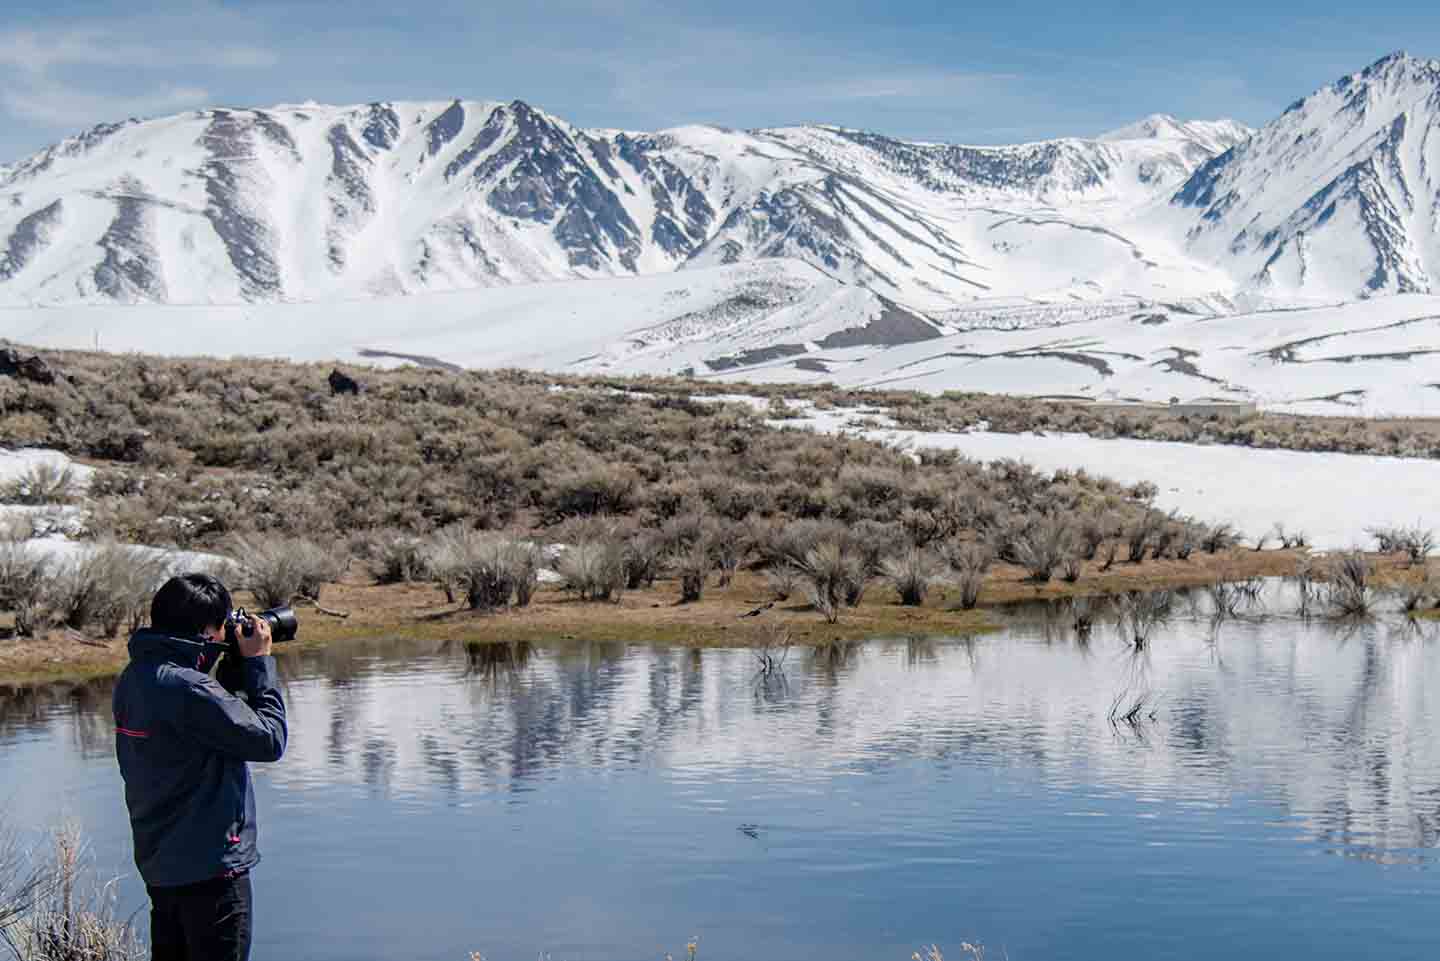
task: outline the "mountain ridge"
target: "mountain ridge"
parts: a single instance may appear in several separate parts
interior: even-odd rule
[[[579,128],[525,102],[453,101],[330,106],[309,104],[257,109],[210,108],[153,120],[103,124],[0,170],[0,301],[14,304],[108,302],[245,302],[391,294],[586,277],[631,275],[773,257],[793,257],[918,309],[945,310],[994,289],[995,251],[984,250],[997,218],[976,215],[974,204],[1021,205],[1006,214],[1148,190],[1156,183],[1178,182],[1210,149],[1175,136],[1126,141],[1070,138],[1004,147],[914,143],[834,126],[785,127],[744,131],[693,125],[651,133]]]
[[[1205,257],[1228,256],[1238,269],[1242,282],[1258,289],[1300,288],[1340,297],[1432,292],[1440,275],[1440,246],[1433,241],[1440,228],[1440,61],[1414,58],[1397,51],[1297,101],[1248,140],[1204,163],[1172,197],[1172,204],[1200,212],[1187,234],[1187,247]]]
[[[828,124],[743,129],[691,124],[654,132],[580,127],[522,100],[397,101],[350,105],[294,104],[263,108],[209,108],[151,120],[102,124],[0,169],[0,306],[142,303],[172,304],[306,302],[645,275],[766,260],[795,260],[941,327],[991,300],[1045,303],[1217,298],[1249,303],[1297,304],[1434,291],[1440,274],[1440,62],[1393,53],[1302,98],[1257,131],[1231,120],[1189,121],[1158,113],[1106,133],[1001,146],[921,142]]]

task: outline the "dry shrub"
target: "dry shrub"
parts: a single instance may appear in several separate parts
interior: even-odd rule
[[[705,584],[711,569],[715,567],[710,545],[702,538],[679,550],[672,558],[671,563],[681,582],[681,603],[695,602],[701,600]]]
[[[1424,569],[1419,578],[1405,581],[1397,586],[1396,593],[1401,602],[1402,608],[1406,613],[1412,613],[1420,609],[1430,602],[1436,593],[1436,585],[1429,569]]]
[[[1051,512],[1078,518],[1111,515],[1107,538],[1142,514],[1153,491],[1070,471],[1048,476],[1015,460],[982,467],[951,452],[902,452],[862,439],[766,427],[763,412],[698,402],[691,395],[715,393],[720,387],[668,378],[600,379],[514,371],[457,373],[414,369],[369,371],[364,395],[334,400],[314,366],[247,361],[243,387],[236,389],[233,362],[132,358],[71,352],[52,356],[67,375],[54,385],[6,384],[5,421],[73,454],[141,465],[97,482],[99,528],[122,538],[214,549],[237,535],[261,530],[333,544],[359,532],[396,529],[418,536],[455,524],[491,530],[609,515],[634,519],[637,529],[670,519],[763,517],[784,522],[841,523],[851,528],[846,546],[864,552],[869,571],[907,546],[940,543],[964,531],[995,539],[1009,557],[1017,520]],[[953,419],[990,419],[997,429],[1022,429],[1026,420],[1052,428],[1084,429],[1095,415],[1061,405],[1001,398],[936,398],[879,390],[862,398],[940,428]],[[860,401],[858,393],[760,386],[751,390],[769,397],[799,390],[796,396],[842,406]],[[803,549],[761,550],[770,567],[773,553],[799,559],[822,538],[810,538]],[[627,579],[648,583],[655,570],[631,564]],[[413,551],[391,568],[396,577],[413,568]],[[1101,546],[1087,534],[1085,554]]]
[[[1279,543],[1282,549],[1296,549],[1305,548],[1308,544],[1308,536],[1303,530],[1293,531],[1287,529],[1283,522],[1277,522],[1274,526],[1272,535]]]
[[[776,601],[786,601],[801,588],[801,574],[791,562],[782,562],[778,566],[769,568],[765,572],[766,581]]]
[[[1039,583],[1049,582],[1056,568],[1074,551],[1072,529],[1067,520],[1057,515],[1051,515],[1034,520],[1015,538],[1014,545],[1015,559],[1027,570],[1030,580]]]
[[[71,629],[82,630],[98,624],[106,636],[114,636],[124,625],[135,629],[143,623],[154,593],[169,575],[172,561],[165,555],[109,542],[100,544],[60,564],[50,586],[50,606],[59,621]]]
[[[1374,601],[1370,580],[1375,570],[1369,559],[1360,551],[1352,551],[1332,557],[1328,572],[1327,600],[1333,611],[1342,616],[1356,616],[1368,614]]]
[[[949,542],[942,548],[942,556],[960,593],[959,603],[960,609],[969,610],[975,607],[987,572],[993,560],[993,554],[988,546],[980,542]]]
[[[1127,562],[1137,564],[1144,560],[1149,546],[1163,528],[1165,523],[1164,515],[1154,511],[1146,511],[1127,526],[1124,537],[1127,549]]]
[[[34,464],[19,476],[0,486],[0,500],[9,503],[27,505],[61,505],[70,503],[76,496],[79,486],[75,471],[67,464],[51,460],[44,460]]]
[[[911,508],[902,512],[899,522],[912,543],[918,547],[925,547],[954,532],[946,518],[931,511]]]
[[[1372,528],[1367,531],[1377,542],[1380,553],[1405,553],[1411,566],[1423,564],[1437,546],[1435,531],[1417,524],[1410,527],[1390,527]]]
[[[653,586],[657,578],[663,573],[666,553],[666,541],[661,533],[649,530],[636,530],[626,537],[624,547],[624,564],[627,589],[633,590]]]
[[[1169,556],[1173,547],[1183,538],[1185,526],[1171,520],[1162,523],[1158,526],[1153,536],[1152,559],[1159,560]]]
[[[618,600],[624,589],[626,581],[624,544],[616,539],[607,537],[581,541],[568,547],[558,560],[557,571],[564,580],[567,588],[575,592],[583,601],[605,601]]]
[[[390,530],[377,533],[369,545],[370,554],[375,566],[378,579],[383,583],[409,583],[424,579],[427,570],[425,542],[417,536],[398,530]]]
[[[552,519],[623,514],[632,509],[640,484],[640,477],[630,467],[599,464],[563,472],[549,485],[544,506]]]
[[[1091,517],[1086,517],[1077,524],[1076,535],[1081,559],[1088,561],[1095,560],[1101,546],[1107,538],[1108,532],[1106,523],[1102,520]]]
[[[736,572],[753,550],[749,529],[745,525],[732,521],[719,521],[710,528],[707,534],[714,567],[719,575],[719,586],[726,587],[731,583]]]
[[[912,547],[896,557],[885,560],[882,565],[882,573],[891,583],[899,595],[902,605],[909,606],[921,606],[938,573],[938,564],[931,552],[919,547]]]
[[[504,608],[513,603],[520,607],[528,606],[538,585],[540,561],[539,550],[533,544],[459,527],[450,527],[437,532],[424,546],[425,566],[431,577],[439,583],[452,603],[462,596],[470,610],[492,611]]]
[[[338,580],[344,571],[345,561],[308,539],[256,535],[240,536],[234,540],[233,551],[242,586],[253,594],[258,604],[267,608],[291,605],[298,597],[318,602],[323,584]]]
[[[115,882],[99,886],[87,874],[85,850],[78,829],[68,826],[55,833],[53,859],[38,866],[23,909],[6,924],[4,904],[0,904],[0,936],[22,961],[139,961],[148,956],[131,925],[117,915],[117,894]]]
[[[46,598],[49,586],[50,564],[46,557],[22,542],[11,540],[0,540],[0,610],[13,612],[15,620],[15,634],[21,637],[33,637],[44,624]]]
[[[1213,555],[1223,550],[1227,550],[1235,546],[1239,542],[1239,538],[1231,524],[1222,522],[1212,525],[1205,529],[1200,539],[1200,546],[1207,553]]]
[[[849,545],[839,539],[827,539],[809,550],[797,566],[803,586],[812,605],[830,623],[836,623],[844,606],[858,604],[869,576],[862,556]]]
[[[467,552],[468,540],[476,533],[458,525],[454,525],[435,532],[423,543],[423,561],[426,575],[443,590],[449,603],[456,603],[461,593],[464,576],[464,559]]]

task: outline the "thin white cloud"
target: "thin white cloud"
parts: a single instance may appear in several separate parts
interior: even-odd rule
[[[12,117],[50,128],[74,128],[104,121],[161,114],[201,104],[209,99],[209,90],[192,82],[167,79],[168,72],[199,67],[239,70],[263,69],[277,64],[278,58],[271,50],[242,44],[164,43],[137,37],[133,31],[108,26],[91,28],[72,27],[0,31],[0,109]],[[103,75],[104,71],[125,70],[125,83],[118,88]]]
[[[6,86],[0,93],[0,102],[8,113],[20,118],[41,124],[68,127],[83,127],[99,122],[161,114],[195,106],[209,100],[208,90],[191,86],[172,86],[133,96],[105,94],[56,83],[42,82],[33,84]]]
[[[1008,83],[1016,79],[1013,75],[994,73],[972,73],[942,70],[910,70],[906,71],[884,71],[827,82],[793,87],[787,92],[796,100],[818,102],[841,102],[863,100],[920,99],[954,96],[972,96],[996,85]]]
[[[266,68],[275,65],[278,59],[272,51],[252,46],[239,45],[171,47],[133,41],[110,30],[62,29],[53,31],[15,30],[0,32],[0,65],[12,67],[31,75],[44,75],[56,67],[75,66],[104,66],[160,69],[181,66],[210,65],[237,69]]]

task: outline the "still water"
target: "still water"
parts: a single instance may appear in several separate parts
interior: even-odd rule
[[[264,862],[257,871],[257,960],[277,959],[522,959],[657,959],[698,935],[699,959],[906,959],[923,943],[984,942],[990,957],[1015,959],[1422,959],[1440,955],[1440,643],[1397,618],[1346,626],[1274,616],[1213,623],[1184,615],[1156,632],[1147,651],[1135,654],[1106,626],[1079,640],[1062,612],[1020,611],[1005,633],[945,641],[886,639],[822,651],[790,650],[781,675],[760,677],[752,652],[625,645],[509,646],[478,652],[393,642],[283,658],[293,740],[282,763],[256,767]],[[133,877],[104,684],[0,699],[0,796],[13,823],[36,832],[66,817],[82,821],[101,871],[127,874],[119,896],[127,912],[145,904]],[[1110,721],[1111,706],[1122,692],[1150,698],[1135,724]]]

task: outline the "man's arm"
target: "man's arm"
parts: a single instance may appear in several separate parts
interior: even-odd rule
[[[192,686],[185,696],[183,728],[199,742],[223,754],[246,761],[267,762],[278,761],[284,752],[288,737],[285,707],[278,686],[274,659],[269,656],[242,657],[243,686],[250,703],[225,690],[217,681],[208,677]]]

